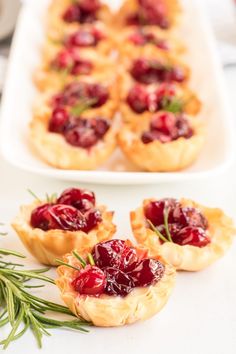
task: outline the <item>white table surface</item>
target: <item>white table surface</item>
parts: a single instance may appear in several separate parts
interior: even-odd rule
[[[145,353],[154,354],[236,354],[236,262],[235,258],[236,242],[224,258],[206,270],[198,273],[178,273],[177,284],[168,304],[159,315],[148,321],[119,329],[98,329],[92,328],[90,334],[86,335],[68,331],[52,330],[53,336],[49,338],[44,338],[44,345],[41,351],[37,349],[33,336],[29,333],[7,349],[6,353],[29,354],[44,353],[71,354],[82,352],[89,354],[100,354],[109,352],[113,354],[130,353],[141,354]],[[90,185],[86,186],[96,192],[98,199],[109,206],[116,212],[116,219],[118,223],[118,235],[127,237],[131,236],[128,214],[130,208],[137,206],[143,198],[155,196],[160,197],[188,197],[210,206],[217,206],[221,207],[236,220],[236,162],[224,175],[218,176],[213,179],[194,182],[143,186],[139,187],[119,187]],[[60,182],[23,172],[12,167],[0,159],[0,220],[9,223],[16,214],[20,204],[31,201],[31,196],[25,191],[28,187],[37,194],[42,195],[46,192],[59,192],[72,184],[65,182]],[[225,76],[232,109],[235,109],[236,95],[236,66],[225,69]],[[27,253],[14,233],[9,227],[9,236],[4,238],[1,242],[1,246],[15,249]],[[55,300],[59,299],[57,289],[53,288],[50,294],[41,290],[41,293]],[[218,1],[208,0],[212,17],[215,5],[221,5]],[[28,264],[37,264],[29,254]]]

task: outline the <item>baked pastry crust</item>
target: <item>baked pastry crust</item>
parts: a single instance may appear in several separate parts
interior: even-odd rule
[[[133,289],[126,297],[103,295],[96,297],[85,295],[81,295],[72,288],[71,281],[76,277],[76,271],[65,266],[61,266],[57,269],[59,277],[55,282],[61,291],[61,296],[64,302],[75,315],[83,318],[88,321],[90,321],[96,326],[105,327],[120,326],[133,323],[141,320],[145,320],[151,317],[161,310],[166,303],[173,288],[175,283],[175,271],[173,267],[165,263],[165,273],[159,282],[153,286],[138,288]],[[74,264],[75,260],[71,255],[66,255],[63,260],[70,264]]]
[[[120,72],[119,79],[120,102],[119,109],[120,113],[121,111],[122,118],[124,122],[134,122],[138,123],[141,120],[146,120],[150,121],[150,119],[153,114],[153,112],[146,111],[140,114],[133,111],[127,103],[127,97],[130,90],[134,85],[136,83],[130,75],[124,72]],[[189,115],[195,116],[200,112],[202,104],[198,97],[187,87],[175,83],[173,84],[176,88],[177,97],[181,99],[184,103],[183,108],[183,112]],[[162,84],[158,84],[145,85],[146,89],[151,91]]]
[[[114,76],[115,68],[114,60],[112,61],[108,56],[102,55],[98,53],[92,49],[85,49],[81,50],[77,49],[79,53],[81,58],[92,63],[93,67],[89,75],[71,75],[62,70],[63,71],[58,71],[51,68],[51,63],[55,56],[60,50],[55,46],[48,46],[48,50],[44,50],[42,61],[42,66],[37,69],[33,75],[33,79],[36,86],[40,91],[44,91],[58,87],[62,81],[66,83],[78,78],[82,80],[88,76],[95,76],[101,73],[110,77],[112,72]]]
[[[193,163],[197,158],[204,144],[205,139],[204,128],[203,124],[199,121],[193,119],[190,121],[194,131],[194,135],[188,139],[181,137],[176,140],[166,143],[161,143],[160,141],[156,140],[147,144],[143,143],[140,136],[143,131],[148,129],[148,122],[144,121],[140,121],[139,124],[124,124],[118,135],[118,144],[128,159],[132,161],[136,165],[143,170],[146,170],[152,172],[158,172],[177,171],[185,168]]]
[[[32,228],[30,224],[30,219],[32,211],[37,207],[45,203],[36,201],[29,205],[21,206],[19,214],[12,223],[12,226],[29,252],[35,256],[38,260],[40,262],[47,265],[58,265],[55,260],[57,258],[62,259],[62,256],[76,248],[80,252],[90,252],[94,245],[99,242],[111,239],[116,230],[116,226],[112,223],[113,216],[113,212],[107,211],[105,206],[100,206],[96,207],[102,212],[102,222],[98,224],[98,226],[87,233],[80,231],[68,231],[55,229],[55,230],[44,231],[38,228]]]
[[[30,125],[30,142],[35,151],[44,161],[53,166],[62,169],[87,170],[91,170],[95,169],[104,163],[109,158],[116,147],[117,143],[116,136],[117,133],[114,125],[110,127],[108,131],[100,141],[89,149],[73,146],[66,142],[65,138],[61,134],[53,133],[48,131],[48,120],[50,115],[46,111],[45,115],[41,115],[40,117],[34,118]],[[93,111],[92,116],[94,117]]]
[[[47,26],[47,33],[51,36],[49,37],[55,38],[58,34],[58,30],[60,34],[65,31],[69,28],[75,28],[79,26],[81,24],[73,23],[68,23],[64,21],[63,21],[62,17],[67,8],[72,4],[71,0],[52,0],[47,12],[47,16],[46,20]],[[97,12],[97,19],[94,23],[100,22],[100,21],[108,25],[112,24],[112,15],[110,10],[108,6],[104,4],[103,3],[101,7]]]
[[[146,220],[143,212],[143,208],[146,204],[155,199],[148,199],[143,201],[143,205],[130,213],[131,226],[135,237],[139,244],[148,248],[151,256],[160,255],[168,262],[174,266],[177,270],[196,271],[202,270],[213,263],[218,259],[223,256],[231,245],[236,231],[232,219],[225,215],[221,209],[217,208],[209,208],[188,199],[181,199],[180,203],[185,206],[192,207],[199,209],[207,219],[209,224],[208,235],[212,241],[209,244],[201,248],[190,245],[181,246],[175,243],[167,242],[161,244],[154,231],[146,226]]]
[[[120,9],[116,15],[114,20],[116,24],[116,26],[118,26],[122,28],[127,25],[126,23],[126,19],[136,13],[138,9],[138,1],[136,0],[126,0],[123,4]],[[179,3],[177,0],[165,0],[168,10],[168,18],[170,22],[170,31],[173,25],[174,25],[179,22],[178,21],[179,15],[180,17],[181,9]]]

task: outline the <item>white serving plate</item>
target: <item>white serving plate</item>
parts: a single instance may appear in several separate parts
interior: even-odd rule
[[[31,150],[28,143],[28,124],[32,115],[32,106],[36,93],[32,80],[32,74],[40,61],[40,46],[44,40],[43,17],[47,8],[48,0],[26,1],[20,15],[11,51],[7,76],[2,102],[0,141],[2,154],[7,161],[16,166],[27,171],[59,179],[91,183],[120,184],[144,184],[190,180],[213,176],[225,170],[231,163],[233,159],[233,131],[231,123],[231,115],[229,111],[222,71],[215,48],[211,30],[199,3],[193,1],[181,0],[185,13],[182,26],[179,30],[183,40],[189,49],[184,60],[191,65],[193,71],[190,84],[200,97],[204,103],[201,115],[206,120],[208,128],[207,139],[205,147],[196,163],[184,171],[168,173],[158,173],[138,172],[127,163],[119,151],[101,169],[93,171],[61,170],[51,167],[40,160]],[[120,1],[110,2],[114,5],[118,5]]]

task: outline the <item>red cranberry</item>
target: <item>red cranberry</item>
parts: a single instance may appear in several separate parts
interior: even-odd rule
[[[64,134],[64,136],[67,142],[73,146],[84,148],[89,148],[96,144],[98,142],[98,138],[95,133],[93,129],[89,128],[84,128],[79,126],[75,126],[70,129],[67,130]]]
[[[74,63],[73,68],[72,66],[71,74],[74,75],[85,75],[90,74],[93,68],[93,66],[91,62],[87,60],[81,59],[77,59]]]
[[[66,40],[66,45],[70,47],[84,47],[95,46],[97,43],[95,36],[89,31],[82,30],[78,30],[78,31],[70,35]]]
[[[31,214],[31,218],[30,223],[33,228],[39,228],[46,231],[47,229],[48,231],[49,222],[47,218],[45,217],[47,214],[48,210],[51,206],[51,204],[44,204],[34,209]]]
[[[137,264],[136,268],[129,273],[130,277],[133,279],[134,283],[135,286],[142,287],[153,285],[154,285],[163,277],[165,269],[164,265],[157,260],[151,259],[143,259]]]
[[[167,112],[162,112],[164,113],[154,115],[151,120],[150,127],[151,130],[156,130],[164,134],[168,135],[172,135],[173,131],[176,130],[176,117],[173,113]]]
[[[105,104],[109,97],[109,93],[107,87],[104,86],[99,84],[92,84],[88,85],[88,92],[89,98],[94,99],[94,101],[91,105],[92,107],[96,107],[96,108],[101,106],[104,104]]]
[[[151,43],[155,45],[159,48],[164,50],[168,50],[169,48],[169,47],[166,41],[161,39],[156,38],[156,36],[152,33],[146,33],[141,30],[140,30],[133,33],[129,36],[129,40],[133,43],[138,46],[143,46],[148,43]]]
[[[173,139],[175,139],[179,137],[183,137],[187,139],[192,137],[193,133],[193,129],[189,126],[189,124],[187,120],[184,116],[180,115],[178,117],[177,115],[176,128],[177,128],[176,137],[173,133]]]
[[[81,294],[90,295],[98,295],[102,294],[105,288],[106,284],[106,276],[104,272],[100,269],[98,267],[94,266],[87,265],[84,269],[82,269],[77,277],[73,280],[72,285],[75,290]]]
[[[62,17],[64,21],[70,23],[75,22],[79,22],[80,20],[81,10],[80,12],[79,4],[74,3],[67,8]]]
[[[134,287],[134,283],[131,277],[130,276],[119,269],[110,267],[104,268],[104,269],[107,279],[107,283],[105,289],[105,293],[109,295],[118,295],[123,297],[130,293]]]
[[[173,217],[173,211],[178,205],[178,204],[177,200],[171,198],[167,198],[157,201],[152,201],[147,204],[144,208],[144,214],[146,218],[147,219],[151,221],[155,226],[158,226],[164,224],[164,208],[168,208],[169,212],[168,217],[168,221],[169,223],[173,223],[175,221]]]
[[[115,240],[117,239],[100,243],[94,246],[93,252],[93,256],[96,264],[97,265],[102,268],[107,267],[115,267],[120,269],[124,271],[133,269],[138,259],[135,249],[131,248],[126,245],[125,241],[121,240]]]
[[[199,227],[194,227],[188,226],[184,228],[174,237],[173,241],[178,244],[182,246],[187,245],[191,245],[197,247],[203,247],[210,243],[210,239],[209,238],[206,234],[205,230]]]
[[[127,102],[133,111],[137,112],[138,113],[143,113],[147,108],[147,102],[148,94],[145,88],[142,86],[138,84],[134,86],[133,87],[129,92],[127,98]]]
[[[171,141],[173,139],[168,135],[166,135],[160,132],[156,131],[147,131],[143,133],[142,132],[141,139],[144,144],[148,144],[156,140],[158,140],[162,143],[166,143]]]
[[[175,97],[176,95],[176,87],[173,83],[163,82],[165,83],[161,83],[156,90],[155,93],[158,99],[158,101],[160,101],[164,99],[171,99]]]
[[[175,221],[182,225],[182,227],[188,226],[195,227],[200,227],[206,230],[208,226],[208,222],[204,215],[197,209],[195,208],[178,206],[173,212],[173,217]]]
[[[175,81],[180,82],[184,81],[186,77],[183,69],[179,67],[175,67],[169,68],[171,67],[166,66],[157,60],[155,59],[149,59],[142,58],[134,60],[134,61],[130,72],[134,79],[139,82],[146,84],[150,84],[158,82],[169,81]]]
[[[91,191],[82,189],[74,188],[68,188],[63,192],[57,200],[56,203],[60,204],[69,205],[70,205],[83,212],[87,211],[95,206],[95,194]]]
[[[176,236],[182,228],[182,225],[181,225],[177,223],[168,223],[168,227],[172,240],[174,240]],[[165,226],[163,225],[161,225],[157,227],[159,231],[168,241],[168,236],[166,232]],[[159,239],[160,242],[163,243],[163,240]]]
[[[48,128],[50,132],[61,133],[65,131],[67,125],[69,120],[69,116],[67,112],[64,108],[55,108],[52,113],[51,117],[49,121],[49,126]]]
[[[97,209],[93,208],[93,209],[88,210],[85,215],[86,223],[86,228],[85,226],[84,231],[88,233],[90,231],[94,228],[102,221],[102,217],[101,212]]]
[[[72,231],[76,231],[81,230],[86,226],[85,218],[83,216],[78,210],[73,207],[59,204],[47,206],[44,210],[43,206],[35,209],[32,213],[31,218],[31,222],[33,227],[41,228],[46,231],[46,230],[57,229]]]
[[[96,135],[98,138],[102,138],[106,133],[109,129],[110,128],[110,124],[107,120],[100,118],[94,118],[90,120],[90,125],[93,130],[94,128],[94,131]]]
[[[166,5],[165,1],[159,0],[160,1],[146,0],[139,0],[140,9],[139,11],[142,16],[144,23],[150,25],[157,25],[166,30],[169,26],[169,22],[167,17],[168,13],[168,9]]]
[[[52,66],[56,69],[61,70],[66,69],[72,67],[74,63],[74,59],[71,51],[69,51],[64,49],[59,52],[54,60],[53,59]]]
[[[80,0],[79,5],[82,10],[86,12],[91,13],[96,12],[101,6],[101,4],[99,0]]]

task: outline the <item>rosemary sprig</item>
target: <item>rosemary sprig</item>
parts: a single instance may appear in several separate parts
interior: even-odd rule
[[[47,193],[46,192],[46,197],[47,203],[52,204],[56,202],[57,198],[57,193],[54,193],[50,195]]]
[[[6,338],[0,342],[1,346],[6,349],[12,341],[16,340],[22,336],[29,329],[31,329],[37,341],[39,347],[42,347],[42,339],[43,335],[50,335],[47,329],[52,328],[68,328],[85,332],[89,331],[84,326],[91,324],[80,318],[79,319],[65,320],[62,321],[51,318],[46,315],[46,311],[50,311],[69,315],[73,315],[67,307],[43,299],[32,294],[27,291],[28,288],[40,287],[45,285],[27,285],[26,282],[33,279],[41,280],[41,281],[54,284],[54,280],[43,274],[49,269],[47,268],[34,270],[21,270],[17,269],[18,263],[11,262],[7,262],[0,260],[4,266],[0,265],[0,307],[2,311],[0,314],[0,327],[10,324],[11,328],[10,332]],[[22,258],[25,257],[17,252],[4,249],[0,249],[0,256],[6,256],[11,255]]]
[[[75,251],[73,251],[73,255],[78,259],[81,264],[81,265],[84,269],[87,264],[85,260]]]
[[[180,98],[177,98],[177,97],[170,100],[166,97],[164,97],[162,101],[162,108],[165,112],[166,111],[174,113],[181,113],[183,111],[183,107],[184,103]]]
[[[33,191],[28,188],[27,190],[29,193],[29,195],[30,193],[32,197],[33,195],[33,198],[37,200],[39,202],[41,202],[41,200]]]
[[[95,264],[94,258],[93,257],[91,253],[88,253],[88,257],[87,255],[88,259],[88,260],[91,266],[94,266]]]
[[[164,208],[163,214],[164,218],[164,224],[165,232],[167,236],[167,237],[164,236],[152,222],[148,219],[147,220],[147,221],[151,228],[163,242],[173,242],[171,234],[169,228],[168,222],[169,210],[168,208]]]
[[[89,99],[83,99],[78,102],[75,106],[71,107],[70,112],[73,116],[79,117],[83,112],[91,107],[97,101],[96,98],[93,98]]]

